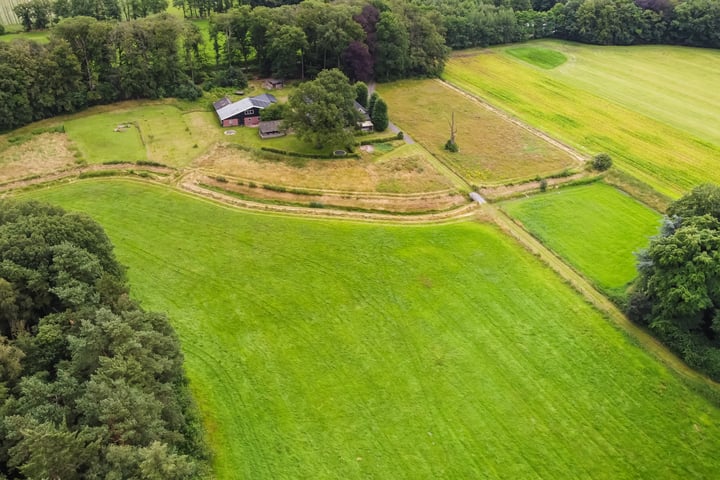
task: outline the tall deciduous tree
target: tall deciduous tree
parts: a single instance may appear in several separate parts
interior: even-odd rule
[[[353,103],[357,93],[344,74],[337,69],[321,71],[315,80],[301,84],[296,91],[291,94],[289,100],[290,111],[286,117],[286,124],[295,130],[298,136],[305,141],[312,142],[315,147],[321,148],[327,144],[344,148],[352,145],[353,136],[350,127],[356,122],[356,112]]]
[[[669,209],[665,224],[660,235],[652,239],[648,248],[639,255],[638,264],[639,277],[634,284],[629,298],[628,315],[634,320],[647,326],[674,349],[679,352],[690,365],[704,370],[716,379],[720,376],[720,282],[720,187],[713,185],[704,185],[693,190],[690,194],[673,204]]]
[[[410,47],[408,30],[402,19],[392,12],[387,11],[381,13],[379,22],[377,24],[377,49],[375,67],[375,72],[377,80],[388,81],[404,77],[410,65],[409,49]]]

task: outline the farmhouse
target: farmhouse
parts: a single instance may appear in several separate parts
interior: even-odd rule
[[[362,131],[371,132],[373,131],[374,126],[370,119],[366,109],[359,103],[356,100],[354,103],[355,108],[359,115],[359,119],[356,123],[356,127]]]
[[[260,111],[273,103],[277,103],[276,98],[270,94],[263,94],[258,96],[245,98],[233,103],[226,97],[214,103],[213,106],[218,116],[221,126],[225,127],[236,126],[257,126],[260,121]]]

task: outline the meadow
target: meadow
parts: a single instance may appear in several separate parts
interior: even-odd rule
[[[121,104],[93,108],[72,117],[63,123],[68,136],[81,153],[83,159],[89,163],[100,163],[116,161],[151,161],[175,167],[187,166],[190,162],[212,143],[222,138],[222,132],[213,125],[211,111],[184,111],[176,105],[170,103],[136,102],[127,102]]]
[[[633,199],[624,193],[604,183],[593,184],[562,189],[504,203],[500,206],[548,247],[562,257],[603,291],[616,299],[624,297],[626,286],[637,276],[635,252],[647,246],[650,237],[659,233],[661,215]]]
[[[528,180],[538,176],[546,176],[576,166],[577,162],[568,154],[529,131],[513,123],[476,102],[469,101],[466,96],[434,80],[406,81],[377,85],[378,92],[387,103],[392,121],[469,182],[482,185],[507,183],[511,181]],[[454,111],[457,131],[456,139],[461,149],[456,154],[444,151],[443,146],[450,136],[450,120]]]
[[[720,181],[720,171],[716,167],[720,146],[717,141],[718,121],[715,114],[720,97],[716,87],[720,80],[717,51],[675,47],[600,47],[569,45],[559,42],[536,42],[529,45],[546,50],[552,47],[564,52],[569,60],[553,69],[541,68],[526,59],[505,52],[505,47],[456,53],[448,63],[443,76],[447,81],[508,111],[532,125],[590,155],[605,152],[612,156],[617,167],[671,197],[677,197],[693,186],[705,181]]]
[[[248,182],[265,183],[295,187],[346,192],[369,192],[406,194],[410,193],[433,192],[453,189],[452,183],[434,168],[431,155],[419,145],[410,145],[402,144],[398,146],[390,145],[392,151],[384,153],[363,154],[361,158],[314,159],[272,156],[268,158],[263,158],[248,150],[225,145],[213,149],[192,164],[208,171],[215,172]]]
[[[128,271],[133,293],[147,309],[167,311],[182,342],[192,389],[203,413],[218,479],[253,478],[716,478],[720,473],[716,452],[720,446],[720,412],[612,326],[543,264],[491,225],[472,222],[407,227],[283,217],[237,211],[163,187],[128,181],[93,180],[41,189],[25,195],[89,213],[105,227]]]

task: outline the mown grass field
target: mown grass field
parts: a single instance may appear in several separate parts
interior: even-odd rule
[[[5,25],[10,25],[18,23],[18,19],[13,10],[13,7],[19,3],[22,3],[18,0],[0,0],[0,24]]]
[[[388,478],[717,478],[720,474],[720,410],[698,396],[613,327],[540,262],[492,226],[471,222],[432,226],[400,227],[280,217],[235,211],[161,187],[132,182],[95,180],[36,190],[30,196],[90,213],[105,226],[129,275],[134,295],[149,309],[167,311],[181,338],[192,388],[203,411],[218,478]]]
[[[80,151],[83,159],[89,163],[101,163],[111,161],[152,161],[171,166],[180,167],[188,165],[200,152],[222,136],[219,128],[213,128],[211,112],[186,112],[172,104],[156,104],[144,102],[128,102],[110,107],[100,107],[83,112],[64,122],[66,133]],[[118,127],[129,124],[128,128]]]
[[[504,203],[500,206],[546,245],[561,256],[604,291],[616,298],[623,297],[626,286],[637,274],[635,252],[647,246],[650,237],[659,233],[661,215],[616,189],[603,183],[594,184],[562,189]]]
[[[477,103],[469,101],[467,97],[432,80],[404,81],[378,85],[377,90],[387,103],[391,120],[434,154],[439,157],[470,182],[480,184],[496,184],[516,180],[527,179],[559,172],[566,168],[576,166],[576,162],[565,152],[550,144],[527,130],[516,125]],[[450,135],[451,112],[454,112],[457,131],[456,139],[461,151],[450,154],[442,148]]]
[[[705,181],[720,181],[720,170],[716,168],[720,150],[717,138],[720,125],[716,112],[720,96],[716,87],[720,82],[720,54],[716,51],[674,47],[597,47],[572,45],[567,48],[568,61],[553,70],[542,69],[505,52],[504,47],[474,52],[460,52],[449,61],[443,76],[448,81],[499,106],[531,124],[591,155],[606,151],[613,157],[617,166],[665,194],[676,197],[693,186]],[[565,44],[558,42],[537,42],[539,48],[565,49]]]

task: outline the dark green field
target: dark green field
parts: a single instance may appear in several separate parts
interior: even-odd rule
[[[411,227],[291,218],[241,212],[186,196],[164,187],[117,180],[95,180],[34,191],[31,196],[90,213],[106,228],[128,270],[133,292],[148,309],[167,311],[182,341],[192,387],[204,415],[218,478],[386,478],[609,478],[720,478],[720,410],[701,398],[615,328],[547,268],[493,226],[473,222]]]

